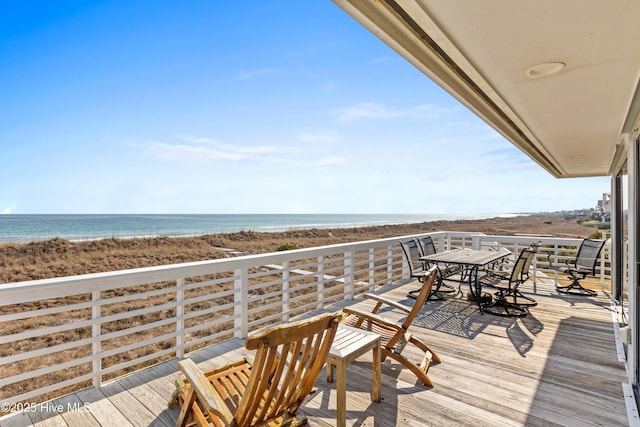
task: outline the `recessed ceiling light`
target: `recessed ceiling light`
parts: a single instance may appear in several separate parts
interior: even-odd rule
[[[548,63],[539,64],[528,69],[526,73],[529,77],[536,78],[544,77],[552,75],[557,73],[564,69],[566,64],[562,62],[546,62]]]

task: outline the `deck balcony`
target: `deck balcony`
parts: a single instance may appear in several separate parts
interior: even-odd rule
[[[174,426],[179,411],[166,408],[178,373],[176,360],[188,356],[205,368],[246,355],[241,339],[257,329],[319,311],[334,311],[351,304],[368,305],[361,295],[367,292],[380,292],[411,305],[405,294],[418,285],[410,278],[398,241],[410,236],[200,262],[0,285],[0,409],[9,413],[0,419],[1,426],[52,425]],[[456,247],[502,246],[516,253],[534,241],[543,243],[533,265],[533,273],[523,289],[539,301],[526,317],[515,320],[479,313],[476,306],[461,296],[426,303],[413,331],[437,350],[443,362],[429,369],[434,388],[424,387],[409,371],[390,359],[382,365],[382,402],[371,403],[370,355],[349,365],[347,377],[347,425],[365,426],[424,425],[628,425],[639,421],[625,368],[625,347],[617,334],[624,310],[609,297],[610,268],[606,246],[599,264],[598,276],[585,283],[599,290],[597,297],[562,295],[555,292],[555,282],[564,279],[556,267],[575,254],[581,239],[522,236],[501,236],[453,232],[430,233],[440,250]],[[302,408],[312,425],[336,425],[335,386],[320,376],[316,391]],[[402,317],[401,313],[388,312],[390,316]]]

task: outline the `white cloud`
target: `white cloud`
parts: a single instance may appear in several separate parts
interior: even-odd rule
[[[238,146],[218,142],[210,138],[202,137],[195,137],[191,136],[177,135],[178,138],[184,141],[191,142],[198,144],[208,145],[212,145],[225,152],[241,154],[263,154],[290,151],[287,148],[267,145],[245,146],[240,145]]]
[[[333,165],[346,163],[347,159],[343,157],[326,157],[318,160],[317,164],[320,165]]]
[[[205,146],[199,146],[180,144],[170,144],[159,142],[150,142],[142,145],[155,156],[166,159],[173,160],[203,160],[201,159],[215,160],[238,161],[248,157],[240,153],[227,152],[210,148]]]
[[[212,145],[217,145],[220,144],[216,141],[210,138],[202,137],[198,137],[186,135],[176,135],[177,138],[182,140],[184,141],[191,142],[199,144]]]
[[[318,131],[314,132],[308,131],[301,131],[299,134],[299,140],[303,142],[312,142],[316,143],[319,142],[332,143],[337,142],[338,138],[337,132],[332,130],[325,131]]]
[[[0,212],[0,214],[9,214],[11,213],[11,209],[12,208],[8,207],[6,208]]]
[[[235,77],[236,80],[248,80],[261,75],[268,74],[272,74],[280,71],[276,69],[264,68],[252,70],[240,70],[236,72]]]
[[[457,108],[444,108],[429,104],[425,104],[403,110],[393,109],[381,104],[373,102],[361,102],[348,107],[340,108],[333,111],[334,117],[340,121],[352,121],[362,119],[391,119],[405,117],[418,117],[435,118],[440,116],[441,114],[450,112],[457,111]]]
[[[273,161],[283,160],[272,155],[277,153],[294,152],[293,148],[283,146],[261,145],[233,145],[219,142],[211,138],[186,135],[174,135],[180,142],[169,142],[151,141],[143,143],[129,143],[129,145],[143,150],[152,157],[169,160],[194,162],[195,161],[209,160],[233,162],[256,159],[265,159]]]

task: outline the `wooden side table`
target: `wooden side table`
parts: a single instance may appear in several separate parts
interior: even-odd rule
[[[370,350],[373,350],[373,378],[372,401],[379,402],[380,398],[381,352],[380,348],[381,344],[380,336],[375,333],[354,328],[348,326],[340,325],[337,330],[330,352],[327,358],[327,365],[326,370],[328,382],[333,382],[334,372],[334,367],[337,372],[336,388],[337,396],[337,427],[344,427],[346,424],[346,366],[351,362]]]

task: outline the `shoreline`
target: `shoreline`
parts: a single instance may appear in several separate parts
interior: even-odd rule
[[[229,250],[250,254],[264,253],[287,249],[302,248],[393,237],[437,231],[464,231],[500,235],[532,235],[583,238],[591,236],[597,229],[578,224],[575,219],[566,218],[560,213],[545,213],[469,220],[442,220],[403,224],[392,224],[358,227],[316,228],[282,231],[244,231],[201,235],[192,237],[107,238],[94,240],[72,241],[59,238],[21,243],[0,243],[0,283],[7,283],[110,271],[230,257]]]
[[[20,214],[0,215],[0,243],[25,243],[51,240],[57,237],[74,242],[114,238],[195,237],[212,234],[226,234],[244,231],[265,232],[286,232],[310,229],[327,229],[410,224],[441,220],[471,220],[498,217],[512,217],[520,214],[479,213],[475,214],[399,214],[394,214]]]

